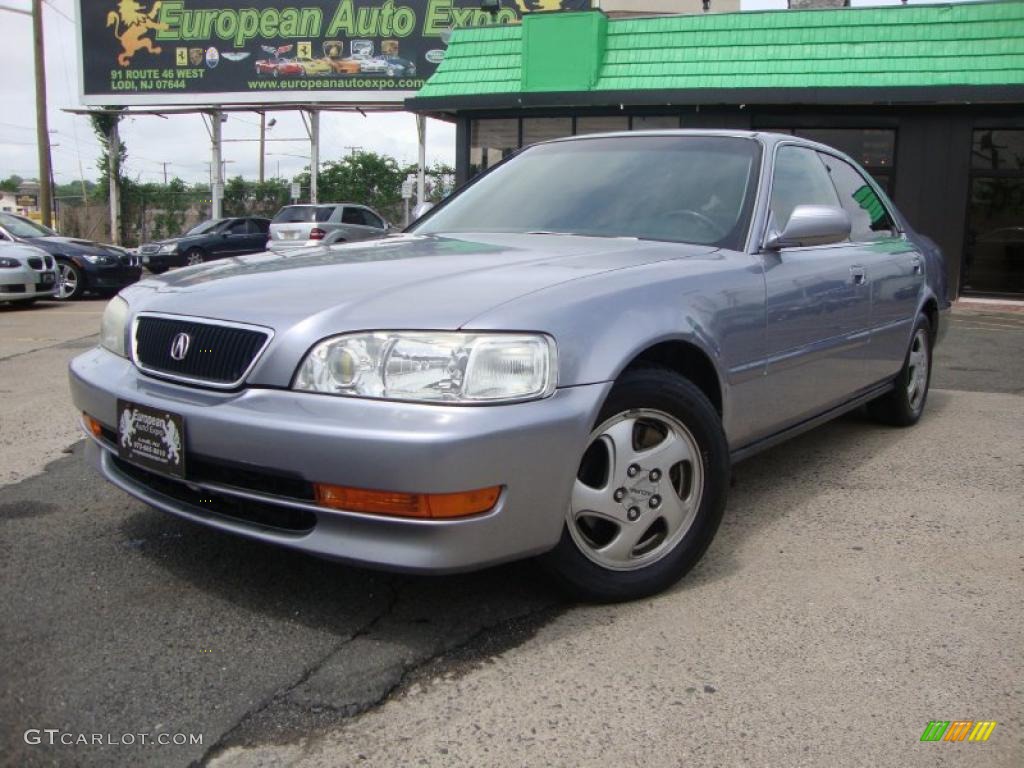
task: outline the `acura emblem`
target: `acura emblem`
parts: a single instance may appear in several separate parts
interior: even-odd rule
[[[187,333],[181,332],[174,337],[170,350],[171,357],[176,361],[182,361],[186,356],[190,347],[191,339]]]

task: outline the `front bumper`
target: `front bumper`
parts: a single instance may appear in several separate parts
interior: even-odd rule
[[[44,298],[54,296],[57,290],[58,280],[55,270],[35,270],[27,266],[0,269],[0,301],[13,301]]]
[[[500,485],[505,487],[493,511],[460,520],[409,520],[325,509],[295,495],[281,495],[231,481],[190,472],[185,483],[155,476],[154,481],[118,461],[112,439],[91,439],[87,456],[109,481],[155,507],[222,530],[340,560],[395,570],[433,572],[468,570],[544,552],[558,543],[580,455],[610,383],[567,388],[544,400],[505,406],[463,407],[394,403],[256,388],[227,393],[184,387],[142,375],[130,362],[99,348],[74,358],[69,371],[74,405],[114,431],[117,398],[172,411],[184,417],[186,466],[192,456],[233,466],[244,476],[272,475],[303,483],[321,482],[361,488],[426,493],[448,493]],[[210,496],[229,497],[232,504],[270,505],[305,516],[311,523],[301,530],[286,530],[212,511],[204,499]],[[186,489],[197,496],[190,502]]]
[[[140,266],[126,266],[121,264],[113,265],[99,265],[82,260],[81,265],[85,273],[88,289],[120,289],[135,283],[141,278],[142,270]]]
[[[175,252],[176,253],[144,253],[140,254],[140,262],[143,267],[162,269],[167,269],[173,267],[179,267],[185,265],[185,259],[184,254]]]

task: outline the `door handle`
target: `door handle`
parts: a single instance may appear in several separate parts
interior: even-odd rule
[[[852,279],[853,285],[865,285],[867,281],[866,274],[864,267],[857,265],[849,267]]]
[[[922,259],[918,256],[914,256],[911,260],[913,274],[918,275],[922,275]]]

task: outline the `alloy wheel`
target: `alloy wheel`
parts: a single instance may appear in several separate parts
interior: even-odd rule
[[[204,259],[202,253],[194,251],[187,254],[186,259],[186,266],[195,266],[204,263]]]
[[[603,568],[622,571],[647,567],[668,554],[692,527],[701,503],[704,487],[704,472],[699,446],[689,429],[677,419],[664,412],[651,409],[637,409],[618,414],[597,427],[592,434],[575,481],[566,525],[575,544],[586,557]]]
[[[76,295],[78,288],[78,274],[71,266],[63,262],[58,262],[58,297],[61,299],[68,299]]]
[[[925,328],[919,328],[915,334],[911,345],[908,362],[907,381],[907,399],[911,409],[916,412],[921,406],[925,395],[927,391],[929,362],[928,355],[928,336]]]

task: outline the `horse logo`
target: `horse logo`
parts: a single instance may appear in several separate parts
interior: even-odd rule
[[[161,6],[161,0],[155,0],[149,12],[144,12],[141,4],[133,0],[118,0],[118,10],[107,13],[106,27],[114,27],[114,33],[123,48],[116,60],[121,67],[127,67],[135,53],[142,49],[154,54],[159,54],[163,49],[159,46],[155,46],[152,40],[145,36],[154,31],[166,31],[170,27],[165,23],[158,22],[156,18]]]

